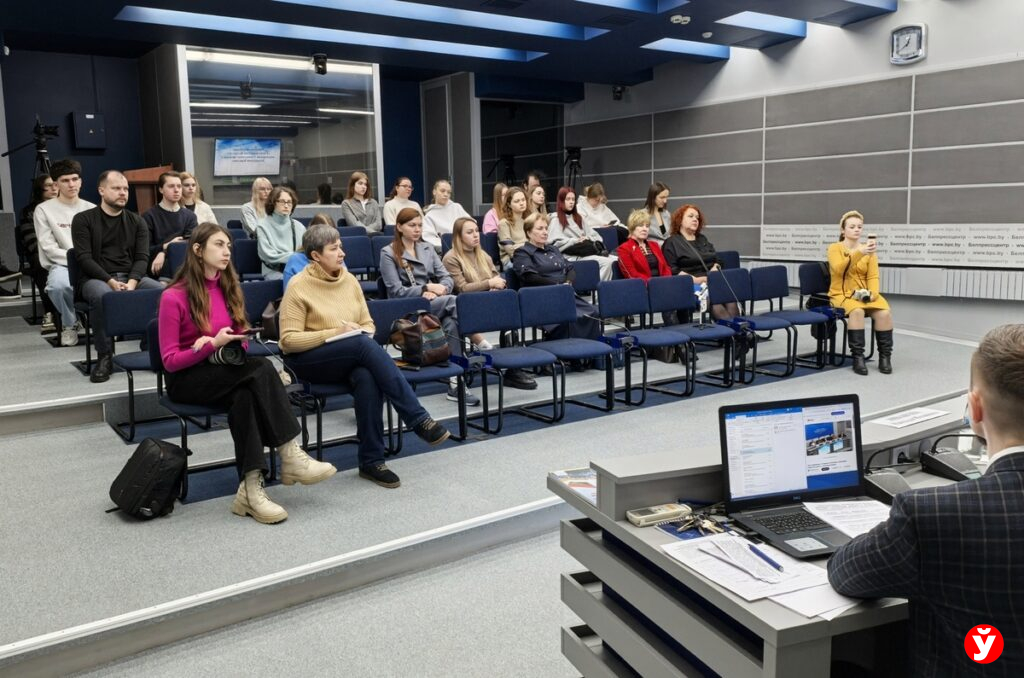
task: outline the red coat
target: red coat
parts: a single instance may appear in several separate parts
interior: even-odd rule
[[[617,248],[616,253],[618,257],[620,271],[625,278],[638,278],[647,280],[652,277],[648,262],[638,243],[635,239],[631,238]],[[672,276],[671,270],[666,261],[658,243],[648,239],[647,245],[658,261],[660,276]]]

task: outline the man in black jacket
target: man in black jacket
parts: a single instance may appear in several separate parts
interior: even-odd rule
[[[146,225],[138,215],[125,209],[128,197],[128,183],[123,174],[112,169],[100,174],[98,188],[101,205],[75,215],[71,229],[76,258],[81,272],[81,296],[89,303],[91,323],[98,359],[89,379],[95,383],[108,381],[112,369],[112,346],[104,330],[102,298],[106,293],[159,288],[161,283],[145,276],[149,257],[149,234]]]

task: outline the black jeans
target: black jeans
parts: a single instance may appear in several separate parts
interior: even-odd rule
[[[107,336],[105,331],[102,298],[113,291],[106,282],[95,279],[87,279],[82,284],[82,297],[90,306],[90,320],[93,336],[93,342],[99,355],[109,355],[112,351],[110,340]],[[136,289],[142,290],[149,289],[159,289],[163,286],[157,281],[144,276],[138,283]],[[120,282],[128,282],[128,275],[123,273],[114,273],[114,277]]]
[[[227,409],[229,427],[234,442],[236,462],[240,477],[254,469],[267,470],[263,447],[278,447],[298,436],[301,430],[294,415],[282,382],[272,363],[265,358],[249,356],[243,366],[215,365],[205,361],[184,370],[166,374],[168,395],[176,402]]]

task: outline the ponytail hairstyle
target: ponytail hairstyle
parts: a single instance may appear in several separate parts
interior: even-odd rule
[[[226,228],[211,222],[204,222],[193,231],[187,245],[187,252],[184,263],[175,273],[167,288],[178,286],[185,289],[192,321],[202,332],[211,333],[210,320],[210,297],[206,287],[206,280],[203,261],[203,253],[210,238],[218,233],[223,234],[231,243],[231,236]],[[244,299],[238,276],[231,262],[220,275],[219,285],[227,304],[234,328],[243,330],[249,326],[246,316]]]
[[[845,227],[845,222],[850,218],[858,218],[864,221],[863,215],[859,211],[851,210],[846,212],[842,215],[839,223],[840,231],[838,241],[842,242],[844,238],[843,231]]]

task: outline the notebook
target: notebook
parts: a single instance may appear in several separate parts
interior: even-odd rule
[[[808,558],[831,554],[850,539],[806,511],[801,502],[865,496],[862,456],[859,399],[853,394],[728,406],[719,409],[723,475],[727,514],[743,527],[756,533],[774,546],[797,558]]]

